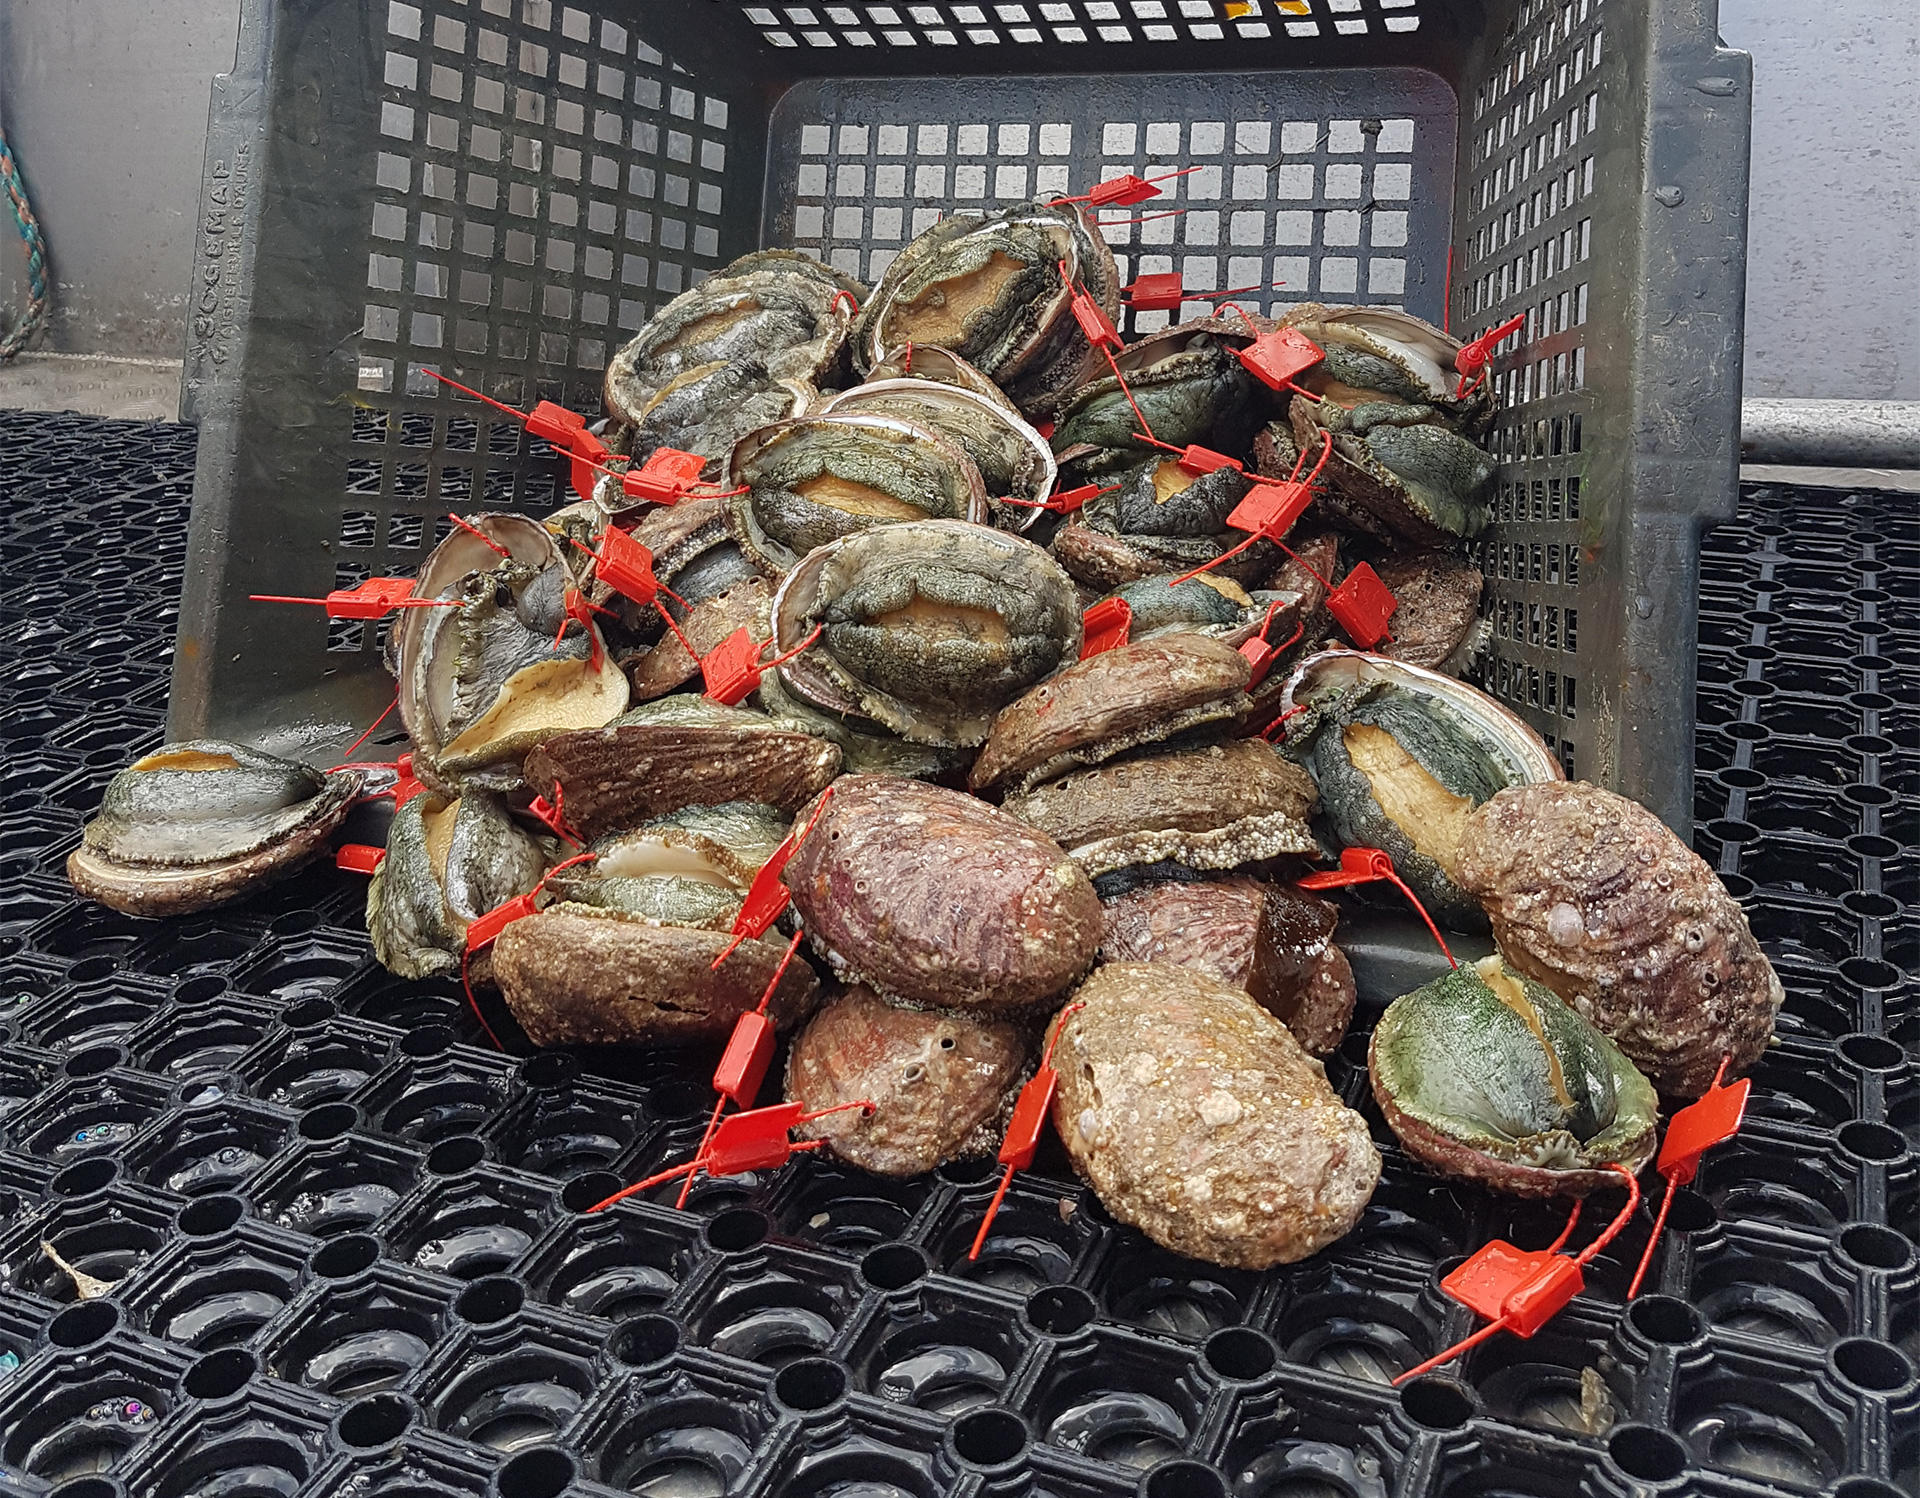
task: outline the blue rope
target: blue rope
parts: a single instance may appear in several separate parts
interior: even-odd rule
[[[0,127],[0,181],[4,183],[13,218],[27,249],[28,279],[26,309],[20,321],[0,338],[0,364],[12,360],[44,327],[47,311],[46,247],[44,237],[31,207],[17,161],[5,137],[4,129]]]

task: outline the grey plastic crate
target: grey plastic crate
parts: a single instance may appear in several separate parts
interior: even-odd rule
[[[1471,335],[1526,313],[1497,363],[1498,522],[1477,544],[1495,636],[1483,683],[1536,726],[1573,774],[1622,788],[1686,827],[1692,738],[1698,529],[1733,511],[1740,384],[1750,58],[1717,45],[1715,0],[958,0],[787,4],[697,0],[246,0],[236,71],[216,81],[187,357],[186,410],[203,424],[169,729],[229,735],[320,754],[341,747],[391,701],[376,628],[245,600],[249,592],[308,594],[417,566],[454,510],[554,504],[566,481],[541,444],[425,375],[433,368],[524,408],[542,397],[595,412],[607,354],[673,295],[750,247],[791,243],[869,279],[937,214],[1086,189],[1109,175],[1199,166],[1146,206],[1103,213],[1124,273],[1180,270],[1191,289],[1286,283],[1246,301],[1271,309],[1307,298],[1397,304]]]

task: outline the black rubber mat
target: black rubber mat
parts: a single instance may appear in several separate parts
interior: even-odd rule
[[[964,1257],[993,1181],[984,1164],[886,1183],[804,1156],[776,1174],[702,1183],[683,1213],[665,1198],[582,1215],[613,1187],[690,1153],[707,1106],[710,1057],[494,1053],[454,989],[392,980],[370,958],[357,879],[322,867],[238,907],[169,923],[136,922],[72,898],[61,865],[109,776],[161,734],[193,454],[190,430],[0,413],[6,495],[0,727],[7,748],[0,858],[0,1493],[278,1495],[602,1492],[781,1495],[1485,1495],[1829,1493],[1886,1498],[1920,1480],[1920,1257],[1909,1235],[1920,1212],[1915,791],[1920,787],[1920,546],[1909,497],[1753,488],[1738,521],[1709,537],[1702,586],[1697,844],[1742,898],[1788,989],[1778,1047],[1758,1072],[1747,1126],[1679,1197],[1650,1291],[1622,1309],[1647,1214],[1590,1267],[1589,1289],[1535,1339],[1494,1338],[1450,1370],[1392,1391],[1386,1380],[1465,1334],[1472,1318],[1436,1291],[1436,1275],[1491,1236],[1545,1244],[1560,1214],[1437,1181],[1399,1153],[1370,1103],[1359,1039],[1329,1065],[1336,1088],[1370,1117],[1388,1165],[1361,1227],[1313,1260],[1257,1276],[1180,1261],[1113,1223],[1056,1159],[1017,1180],[980,1264]]]

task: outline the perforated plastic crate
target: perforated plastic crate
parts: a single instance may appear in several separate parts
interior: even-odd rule
[[[566,480],[538,442],[427,378],[433,368],[524,408],[543,397],[596,413],[606,357],[668,299],[751,247],[795,245],[868,280],[940,213],[1086,190],[1107,176],[1197,167],[1150,204],[1100,215],[1126,275],[1178,270],[1192,290],[1269,286],[1248,303],[1271,309],[1309,298],[1399,305],[1469,335],[1527,315],[1497,362],[1498,521],[1477,544],[1495,635],[1484,684],[1535,724],[1573,773],[1629,791],[1684,828],[1689,798],[1697,529],[1733,506],[1741,345],[1750,59],[1716,45],[1714,0],[1053,0],[760,4],[721,0],[246,0],[236,71],[215,84],[184,401],[203,427],[170,725],[322,752],[350,740],[390,699],[376,627],[246,603],[246,593],[304,594],[417,566],[454,509],[555,503]]]

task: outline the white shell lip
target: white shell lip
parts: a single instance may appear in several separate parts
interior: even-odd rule
[[[1035,494],[1020,497],[1035,503],[1011,506],[1020,521],[1013,529],[1022,534],[1036,524],[1059,479],[1057,463],[1048,441],[1016,411],[964,387],[912,377],[871,381],[825,398],[811,414],[816,416],[874,414],[861,411],[862,399],[893,393],[928,395],[977,408],[1012,428],[1017,436],[1035,453],[1040,465],[1041,481]],[[994,496],[987,497],[990,508]]]
[[[1495,731],[1530,783],[1565,781],[1565,772],[1533,728],[1512,711],[1482,691],[1443,673],[1368,652],[1330,649],[1306,658],[1289,676],[1282,691],[1281,706],[1283,713],[1294,708],[1303,689],[1311,685],[1352,685],[1371,680],[1389,682],[1439,698]]]

